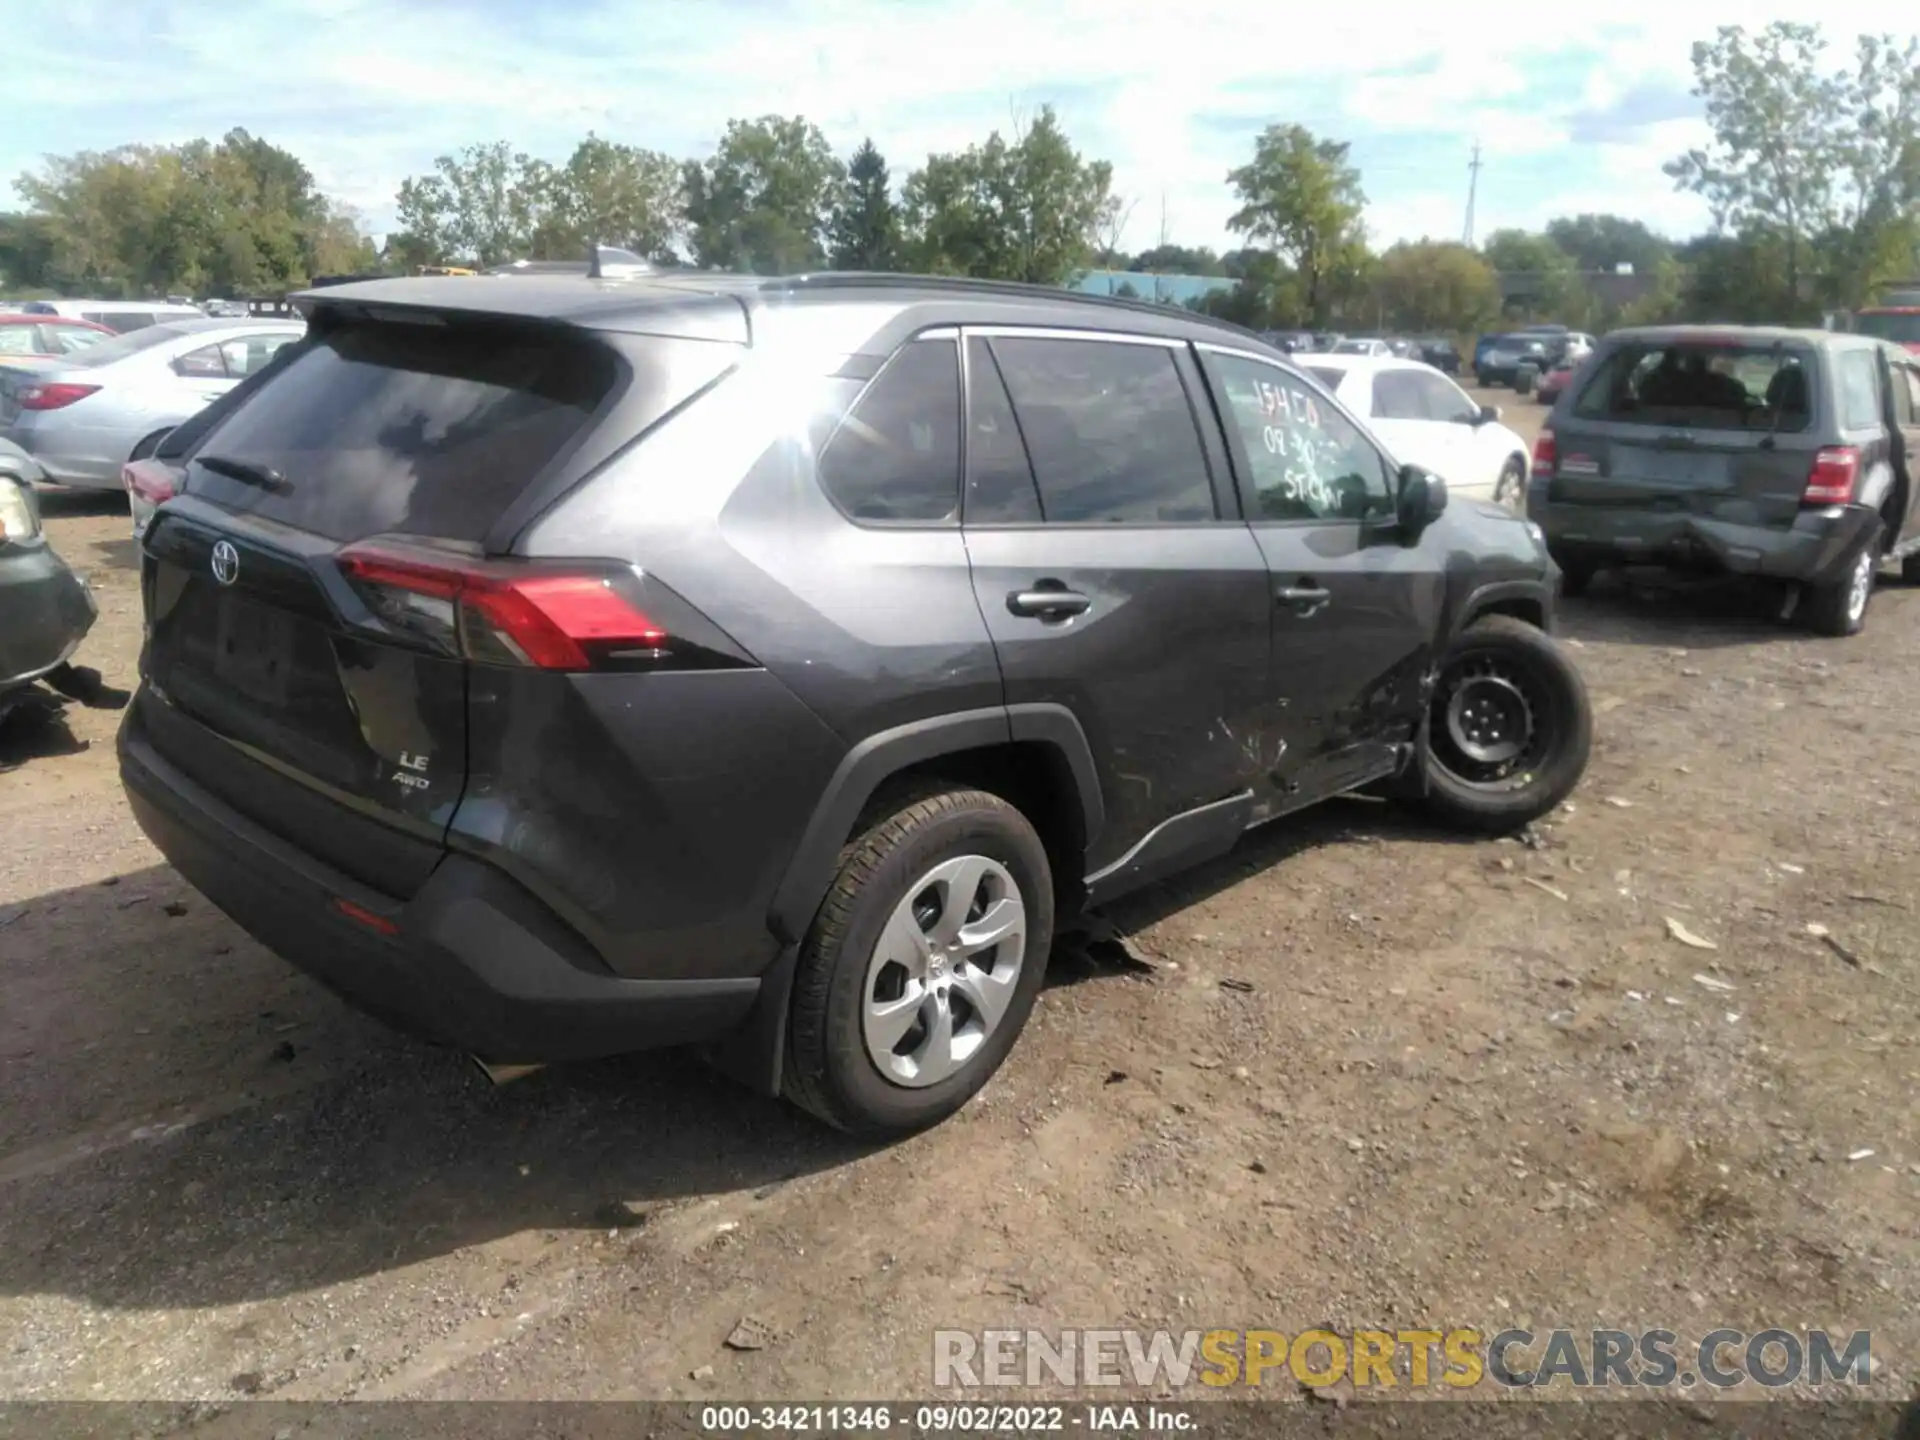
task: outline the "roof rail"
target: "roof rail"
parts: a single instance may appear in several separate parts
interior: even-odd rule
[[[1190,309],[1142,299],[1098,295],[1071,289],[1019,282],[966,277],[918,275],[905,273],[848,271],[811,273],[765,280],[761,287],[764,291],[851,288],[892,288],[950,290],[959,293],[1076,303],[1096,307],[1164,316],[1172,314],[1227,331],[1238,337],[1259,339],[1257,333],[1239,324]]]

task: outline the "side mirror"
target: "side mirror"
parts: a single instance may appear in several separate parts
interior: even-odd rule
[[[1446,484],[1442,477],[1411,464],[1402,467],[1399,476],[1399,490],[1396,511],[1397,524],[1409,538],[1416,537],[1445,511],[1448,495]]]
[[[1481,405],[1473,422],[1476,426],[1495,423],[1501,419],[1502,411],[1500,407],[1489,405]]]

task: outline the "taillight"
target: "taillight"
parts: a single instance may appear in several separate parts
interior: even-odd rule
[[[1846,504],[1853,501],[1859,471],[1860,453],[1856,447],[1824,447],[1816,453],[1802,499],[1804,505],[1823,505]]]
[[[426,558],[370,546],[355,546],[341,552],[337,564],[382,621],[470,660],[571,672],[663,660],[672,642],[667,630],[650,619],[623,590],[633,583],[631,570],[623,578],[613,566],[553,567],[531,562]]]
[[[1533,446],[1532,459],[1532,472],[1536,477],[1545,478],[1552,476],[1557,462],[1557,441],[1552,431],[1543,429],[1537,435]]]
[[[49,411],[64,408],[98,391],[101,386],[59,382],[40,382],[23,385],[16,390],[15,397],[21,409],[31,411]]]
[[[147,503],[157,505],[176,495],[175,473],[169,465],[150,460],[128,462],[122,469],[123,486],[131,496],[135,496]]]

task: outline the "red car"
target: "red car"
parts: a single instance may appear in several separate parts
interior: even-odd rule
[[[114,338],[115,332],[105,326],[82,319],[48,315],[0,313],[0,364],[11,364],[67,355],[103,340]]]
[[[1536,397],[1541,405],[1552,406],[1573,378],[1578,362],[1564,359],[1539,378],[1536,387]]]
[[[1920,353],[1920,306],[1906,305],[1884,305],[1864,309],[1855,313],[1853,327],[1856,332],[1902,345],[1911,352]]]

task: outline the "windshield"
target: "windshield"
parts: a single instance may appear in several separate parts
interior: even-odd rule
[[[1582,387],[1574,412],[1580,417],[1677,427],[1795,432],[1810,425],[1814,352],[1806,346],[1779,343],[1754,344],[1684,341],[1668,343],[1648,342],[1625,345],[1604,358]]]
[[[1329,367],[1306,366],[1305,371],[1329,391],[1337,391],[1346,372],[1340,369]]]
[[[1920,310],[1907,311],[1862,312],[1855,317],[1855,330],[1861,334],[1901,344],[1920,344]]]

